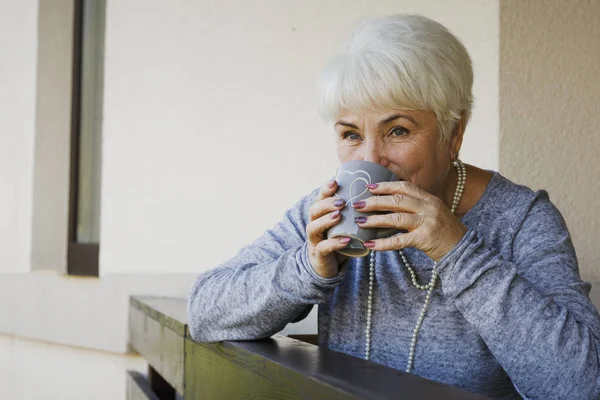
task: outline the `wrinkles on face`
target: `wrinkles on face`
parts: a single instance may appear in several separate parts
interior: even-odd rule
[[[434,113],[430,111],[400,109],[381,112],[372,112],[356,113],[344,110],[339,114],[334,126],[337,137],[337,154],[341,163],[353,160],[365,160],[380,164],[388,168],[403,180],[409,181],[435,195],[441,194],[450,164],[449,144],[440,143],[437,119]]]

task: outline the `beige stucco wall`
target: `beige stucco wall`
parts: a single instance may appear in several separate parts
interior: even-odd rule
[[[564,215],[573,237],[583,277],[600,282],[600,246],[598,242],[600,223],[600,0],[502,0],[500,10],[500,132],[500,171],[512,179],[536,189],[547,189],[551,199]]]

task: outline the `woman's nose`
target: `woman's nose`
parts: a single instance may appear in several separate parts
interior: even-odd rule
[[[365,141],[364,146],[365,146],[363,156],[363,160],[379,164],[381,164],[384,159],[384,150],[382,144],[374,141]]]

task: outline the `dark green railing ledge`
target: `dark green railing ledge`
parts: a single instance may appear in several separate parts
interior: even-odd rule
[[[183,397],[187,399],[380,399],[476,400],[484,398],[453,387],[434,382],[344,354],[320,348],[310,343],[279,335],[263,340],[213,343],[209,344],[196,343],[191,340],[186,322],[186,301],[182,299],[151,297],[131,297],[130,302],[130,345],[145,358],[149,365],[149,373],[145,375],[128,371],[127,399],[174,399]],[[302,337],[311,342],[312,337]]]

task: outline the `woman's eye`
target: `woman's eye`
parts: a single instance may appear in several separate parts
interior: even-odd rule
[[[354,140],[359,140],[360,138],[360,137],[357,133],[351,132],[347,132],[343,134],[343,139]]]
[[[390,134],[397,137],[403,136],[409,133],[409,130],[403,127],[396,127],[391,130]]]

